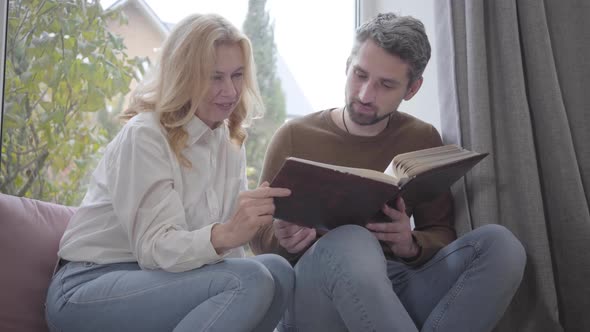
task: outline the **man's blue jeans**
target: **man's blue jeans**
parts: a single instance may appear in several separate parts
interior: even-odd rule
[[[123,263],[103,265],[70,262],[61,268],[55,275],[49,288],[46,306],[47,321],[52,331],[144,332],[149,331],[259,331],[270,332],[275,328],[292,296],[294,281],[294,272],[289,263],[279,255],[263,255],[252,258],[230,259],[183,273],[172,273],[159,270],[141,270],[137,263]]]
[[[523,247],[510,231],[500,225],[486,225],[466,234],[442,249],[428,262],[418,267],[411,267],[399,262],[386,260],[378,241],[366,228],[351,225],[337,228],[324,235],[306,252],[295,266],[296,277],[295,296],[282,327],[283,331],[327,332],[338,331],[393,331],[408,332],[417,331],[482,332],[491,331],[508,306],[522,279],[526,258]]]

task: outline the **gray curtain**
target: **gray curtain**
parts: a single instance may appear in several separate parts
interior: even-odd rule
[[[435,6],[442,131],[443,139],[448,143],[457,143],[474,150],[492,154],[453,188],[456,200],[457,228],[461,234],[484,224],[496,223],[508,227],[523,242],[528,258],[523,283],[495,331],[590,332],[590,216],[589,211],[590,177],[590,0],[517,1],[513,0],[436,0]]]

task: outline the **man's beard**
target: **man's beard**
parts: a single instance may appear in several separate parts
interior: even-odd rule
[[[382,115],[378,115],[376,110],[373,115],[369,115],[361,114],[352,107],[353,103],[349,102],[345,108],[348,113],[350,118],[355,124],[363,126],[369,126],[378,123],[391,116],[396,110],[386,113]],[[374,109],[376,107],[370,106]]]

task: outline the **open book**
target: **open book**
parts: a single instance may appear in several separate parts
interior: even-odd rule
[[[290,197],[274,198],[276,209],[273,217],[305,226],[323,229],[331,229],[344,224],[355,224],[364,225],[373,218],[377,221],[381,208],[385,203],[394,201],[399,195],[417,197],[424,201],[432,199],[449,188],[453,184],[488,154],[473,152],[455,145],[446,145],[438,147],[425,149],[397,155],[393,160],[385,172],[327,164],[294,157],[287,158],[271,183],[271,187],[289,188],[292,192]]]

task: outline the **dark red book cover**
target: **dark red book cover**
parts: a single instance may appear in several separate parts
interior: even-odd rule
[[[384,203],[395,196],[399,191],[398,186],[331,169],[287,159],[278,173],[271,183],[271,187],[289,188],[292,192],[290,197],[273,199],[276,207],[274,217],[294,223],[309,227],[332,229],[343,224],[356,224],[363,225],[380,210]]]
[[[426,201],[434,198],[442,192],[449,190],[450,186],[460,178],[488,154],[484,153],[471,156],[427,171],[412,178],[400,187],[392,184],[329,168],[315,165],[288,158],[284,163],[270,185],[272,187],[279,187],[291,189],[290,197],[274,198],[275,208],[274,218],[280,219],[305,226],[328,230],[346,224],[364,225],[372,219],[376,222],[388,221],[380,211],[384,204],[394,200],[399,195],[410,201]]]

